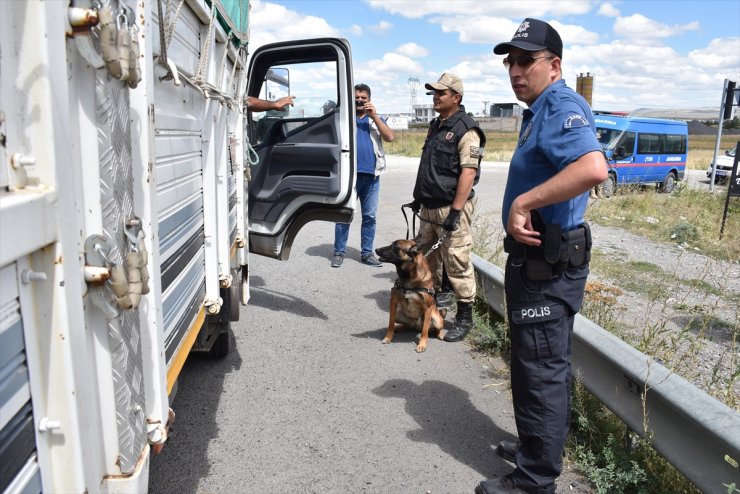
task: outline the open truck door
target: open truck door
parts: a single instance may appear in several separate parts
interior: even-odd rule
[[[294,239],[301,227],[309,221],[350,222],[354,211],[355,196],[354,187],[356,175],[354,89],[349,42],[341,39],[322,38],[269,44],[260,48],[251,57],[247,95],[273,101],[290,94],[295,97],[294,105],[282,110],[247,113],[248,136],[250,145],[248,193],[249,247],[250,252],[282,260],[287,260]]]

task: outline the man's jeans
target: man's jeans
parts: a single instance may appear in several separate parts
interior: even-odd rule
[[[361,256],[365,257],[373,253],[373,246],[376,229],[376,217],[380,186],[380,182],[379,177],[371,174],[359,173],[357,177],[356,188],[358,198],[361,204],[362,217],[361,232]],[[338,223],[335,226],[335,231],[334,254],[345,254],[349,233],[350,224]]]

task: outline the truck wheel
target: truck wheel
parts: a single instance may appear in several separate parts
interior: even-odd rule
[[[228,354],[230,350],[230,340],[231,336],[230,323],[227,327],[226,331],[219,333],[214,342],[209,353],[209,357],[216,359],[221,359],[225,358]]]
[[[233,304],[230,295],[231,289],[221,289],[221,296],[224,302],[220,312],[214,316],[208,316],[209,331],[214,339],[208,354],[210,358],[221,359],[227,356],[230,349],[231,327],[231,307]]]
[[[238,321],[240,316],[240,270],[236,269],[237,270],[232,270],[232,279],[233,281],[230,288],[228,292],[230,297],[230,321]]]
[[[601,197],[608,198],[613,196],[616,190],[616,178],[614,174],[610,173],[607,178],[603,183],[599,185],[600,192],[599,194]]]
[[[675,189],[676,181],[676,175],[674,172],[670,172],[665,178],[661,184],[660,183],[659,191],[663,193],[671,193]]]

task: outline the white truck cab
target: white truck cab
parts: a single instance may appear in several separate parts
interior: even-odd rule
[[[350,221],[353,213],[355,175],[353,85],[350,47],[345,40],[326,38],[268,45],[249,55],[249,0],[29,0],[3,3],[0,28],[0,342],[0,492],[146,492],[150,453],[162,449],[176,411],[169,404],[181,369],[192,350],[220,357],[229,351],[230,322],[239,318],[239,305],[249,304],[249,253],[287,260],[295,233],[309,220]],[[245,96],[273,97],[277,81],[296,98],[296,105],[285,115],[252,114],[244,109]],[[309,102],[317,96],[337,103],[327,114]],[[322,84],[320,93],[310,83],[318,78]]]

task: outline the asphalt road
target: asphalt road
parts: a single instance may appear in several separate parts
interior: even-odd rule
[[[374,268],[359,263],[359,213],[351,228],[347,257],[341,269],[330,268],[334,224],[316,222],[305,226],[295,241],[289,262],[250,257],[251,300],[233,326],[233,348],[226,360],[213,361],[195,356],[185,364],[172,406],[178,416],[162,454],[152,459],[149,485],[151,493],[277,493],[281,492],[322,493],[470,493],[480,480],[512,469],[491,450],[499,440],[514,438],[515,428],[507,378],[496,376],[503,363],[474,353],[466,343],[446,343],[433,338],[424,354],[415,353],[414,333],[397,333],[392,345],[380,344],[387,324],[389,292],[396,275],[392,265]],[[418,160],[392,157],[382,179],[376,247],[406,236],[406,224],[399,207],[410,200]],[[498,224],[507,166],[500,163],[485,163],[478,191],[478,219]],[[565,473],[559,482],[559,491],[575,493],[592,492],[577,476]]]
[[[241,319],[233,324],[234,348],[224,361],[190,358],[183,370],[172,407],[177,415],[172,433],[162,453],[151,462],[150,493],[267,493],[290,492],[342,493],[438,493],[471,492],[480,480],[512,469],[490,449],[500,440],[514,437],[515,428],[507,380],[494,377],[494,366],[503,364],[473,354],[467,344],[431,340],[425,354],[415,353],[414,333],[397,333],[392,345],[380,344],[387,325],[389,292],[396,275],[393,266],[369,267],[359,263],[359,214],[351,228],[347,257],[341,269],[330,268],[334,224],[319,222],[306,225],[295,241],[289,262],[251,256],[251,303],[241,309]],[[417,160],[394,158],[382,180],[376,247],[406,236],[406,225],[399,207],[410,200]],[[487,203],[500,205],[506,171],[503,165],[485,165],[480,190]]]

